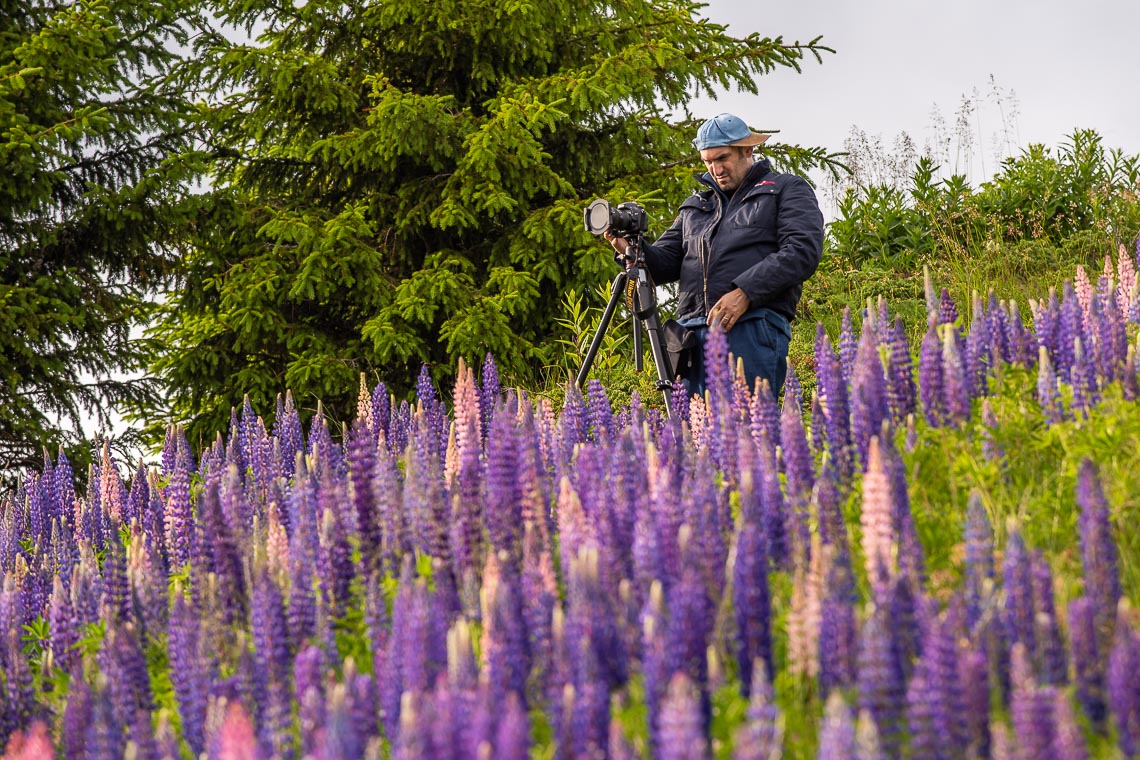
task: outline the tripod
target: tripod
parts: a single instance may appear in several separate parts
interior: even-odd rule
[[[641,326],[648,332],[651,351],[657,374],[656,388],[662,392],[668,416],[673,417],[672,387],[672,369],[663,345],[661,324],[657,311],[657,301],[655,287],[647,269],[641,247],[642,235],[638,233],[627,238],[629,245],[625,254],[615,252],[614,260],[624,267],[614,279],[610,298],[576,379],[579,386],[584,386],[591,367],[620,300],[624,296],[633,321],[633,328],[635,368],[639,373],[643,368],[643,348]]]

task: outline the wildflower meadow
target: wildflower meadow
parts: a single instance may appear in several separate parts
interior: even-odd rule
[[[778,400],[763,383],[746,386],[717,331],[707,341],[709,388],[703,399],[674,391],[675,417],[637,395],[618,409],[596,379],[560,401],[502,386],[492,356],[443,392],[422,372],[414,405],[362,381],[355,419],[339,426],[319,412],[306,430],[288,393],[274,410],[234,409],[229,428],[199,447],[173,426],[155,464],[116,462],[105,445],[81,492],[66,456],[49,457],[0,503],[0,733],[8,758],[749,758],[1112,758],[1140,756],[1140,508],[1135,449],[1140,443],[1137,254],[1122,247],[1090,276],[1083,268],[1064,286],[1024,305],[979,293],[962,303],[927,285],[928,329],[916,343],[885,300],[845,314],[838,334],[818,328],[811,365],[794,367]]]

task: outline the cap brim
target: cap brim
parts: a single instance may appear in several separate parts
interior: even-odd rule
[[[729,144],[734,147],[748,147],[763,144],[771,136],[768,134],[752,132],[749,136],[741,140]]]

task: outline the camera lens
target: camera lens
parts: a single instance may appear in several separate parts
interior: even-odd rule
[[[602,199],[598,199],[589,204],[585,211],[585,226],[588,231],[595,235],[601,235],[611,226],[611,216],[612,208],[606,200]]]

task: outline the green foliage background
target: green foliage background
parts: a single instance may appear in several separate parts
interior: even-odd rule
[[[814,41],[803,46],[757,35],[738,38],[701,17],[701,4],[684,0],[492,2],[310,2],[298,9],[267,1],[221,2],[211,8],[225,23],[254,33],[241,42],[220,31],[197,39],[197,84],[206,102],[203,119],[216,160],[211,166],[212,206],[194,231],[183,287],[174,294],[152,335],[163,349],[152,367],[164,379],[171,404],[166,420],[189,421],[192,441],[219,429],[246,394],[262,410],[286,387],[310,414],[319,398],[332,420],[349,419],[362,373],[405,398],[425,362],[437,383],[447,383],[460,358],[477,367],[490,352],[509,382],[530,386],[565,380],[559,369],[561,303],[570,291],[588,295],[616,273],[611,251],[583,230],[582,209],[595,196],[643,202],[661,226],[693,185],[692,126],[684,105],[694,93],[732,87],[755,93],[758,76],[827,50]],[[824,152],[792,148],[783,154],[797,166],[827,160]]]
[[[170,0],[89,0],[51,4],[18,0],[0,6],[0,464],[9,471],[41,463],[44,449],[64,449],[82,473],[89,456],[81,425],[86,418],[104,426],[116,406],[157,402],[154,382],[138,376],[145,365],[145,351],[131,331],[148,321],[151,299],[167,284],[193,213],[194,199],[186,190],[194,165],[191,108],[176,74],[180,50],[196,21],[187,3]]]

